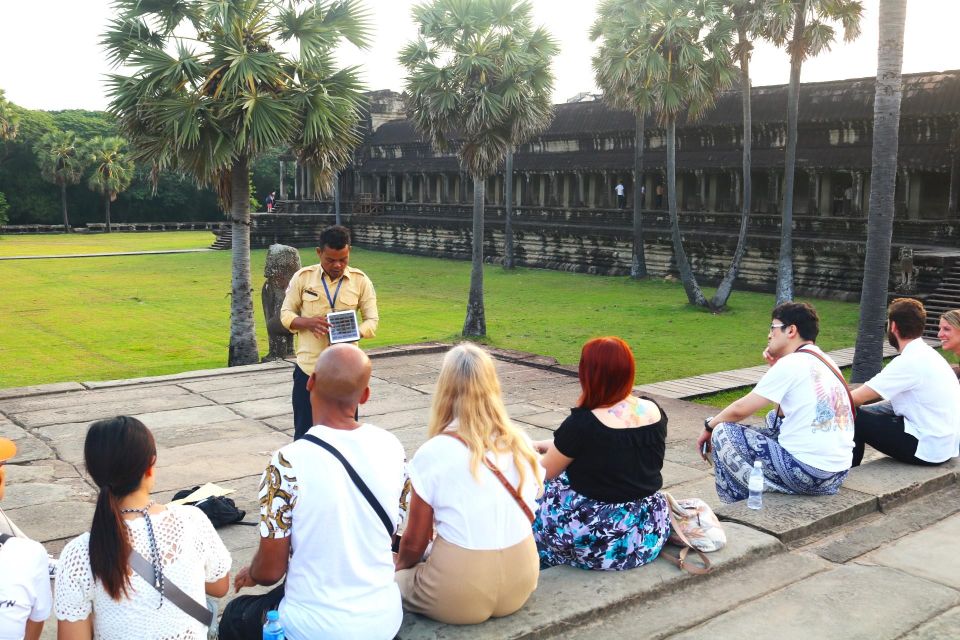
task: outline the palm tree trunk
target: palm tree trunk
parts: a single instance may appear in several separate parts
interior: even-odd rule
[[[334,205],[335,217],[335,225],[342,225],[340,205],[341,205],[340,198],[340,174],[338,171],[335,175],[333,186]]]
[[[485,177],[473,175],[474,193],[472,247],[472,262],[468,303],[466,317],[462,332],[463,336],[481,337],[486,335],[485,312],[483,294],[483,252],[484,230],[484,203]]]
[[[712,308],[716,310],[724,308],[731,294],[746,248],[746,238],[751,207],[752,187],[752,122],[751,99],[751,83],[749,69],[749,50],[740,58],[740,68],[742,95],[743,146],[742,157],[743,187],[741,221],[736,248],[728,270],[718,287],[710,303]],[[747,37],[745,31],[741,29],[739,37],[741,42],[745,42]]]
[[[250,252],[249,171],[247,158],[243,157],[234,162],[231,172],[232,257],[231,274],[232,286],[230,332],[228,366],[235,366],[258,363],[259,357],[254,321],[250,260]]]
[[[799,87],[802,63],[802,51],[804,46],[806,2],[802,2],[796,5],[793,35],[790,46],[791,66],[788,88],[788,105],[784,181],[784,190],[781,227],[781,241],[778,271],[776,299],[777,304],[793,300],[792,220],[793,214],[795,173],[799,100]]]
[[[111,232],[111,226],[110,203],[110,196],[109,192],[104,195],[105,205],[105,214],[106,232],[109,233]]]
[[[642,229],[642,200],[644,141],[644,115],[638,111],[635,116],[634,166],[633,171],[633,227],[632,250],[631,278],[638,279],[648,277]]]
[[[867,240],[858,330],[852,373],[852,382],[864,382],[880,371],[882,363],[892,236],[902,84],[901,80],[904,28],[907,0],[880,0],[878,65],[875,94],[872,167]]]
[[[671,226],[671,235],[673,244],[674,258],[685,291],[690,304],[709,308],[708,302],[699,287],[683,247],[679,226],[676,193],[676,126],[675,117],[671,116],[667,123],[667,187],[668,207]]]
[[[512,146],[508,149],[505,161],[505,183],[504,187],[505,207],[504,236],[504,260],[503,265],[505,269],[512,269],[515,267],[514,258],[514,242],[512,224],[513,198],[513,149]]]
[[[61,181],[60,187],[62,208],[62,212],[64,224],[65,232],[70,233],[71,229],[69,222],[67,206],[66,187],[66,183]]]

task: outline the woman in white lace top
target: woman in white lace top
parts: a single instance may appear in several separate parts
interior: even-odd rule
[[[200,604],[204,603],[206,594],[219,598],[227,593],[231,557],[206,516],[194,506],[157,506],[150,497],[155,481],[156,446],[152,434],[140,421],[126,416],[94,422],[87,431],[84,452],[87,471],[100,489],[91,530],[70,542],[62,553],[57,570],[54,609],[59,622],[58,635],[59,640],[124,639],[205,640],[208,628],[174,604],[168,595],[172,583]],[[130,567],[131,550],[136,551],[153,566],[157,585],[151,585]]]

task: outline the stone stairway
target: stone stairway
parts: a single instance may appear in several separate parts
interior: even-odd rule
[[[216,250],[226,250],[232,248],[232,224],[224,224],[219,229],[214,231],[216,238],[210,248]]]
[[[927,318],[925,332],[925,336],[934,338],[937,334],[940,315],[945,312],[952,309],[960,309],[960,260],[955,260],[944,276],[939,286],[925,301],[925,307],[927,311]]]

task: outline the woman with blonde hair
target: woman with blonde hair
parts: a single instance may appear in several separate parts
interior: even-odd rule
[[[531,529],[537,497],[542,488],[543,472],[529,438],[511,423],[503,404],[500,385],[491,357],[476,346],[464,343],[449,351],[444,359],[431,409],[427,442],[421,446],[408,467],[412,485],[409,518],[396,561],[397,575],[405,609],[450,624],[473,624],[515,613],[536,589],[539,571],[538,556]],[[436,533],[429,556],[421,562],[435,527]]]
[[[942,350],[945,352],[951,352],[956,356],[960,356],[960,309],[954,309],[946,312],[942,314],[939,320],[939,331],[937,336],[941,343]],[[953,365],[954,372],[960,377],[960,366]]]

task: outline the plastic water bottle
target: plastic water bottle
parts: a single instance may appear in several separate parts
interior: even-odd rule
[[[754,462],[754,466],[751,472],[748,484],[749,494],[747,504],[748,508],[755,509],[761,509],[763,500],[762,496],[763,490],[764,478],[762,468],[762,462],[758,460]]]
[[[263,627],[262,640],[285,640],[285,633],[282,625],[279,619],[279,612],[275,610],[267,611],[266,621],[267,620]]]

